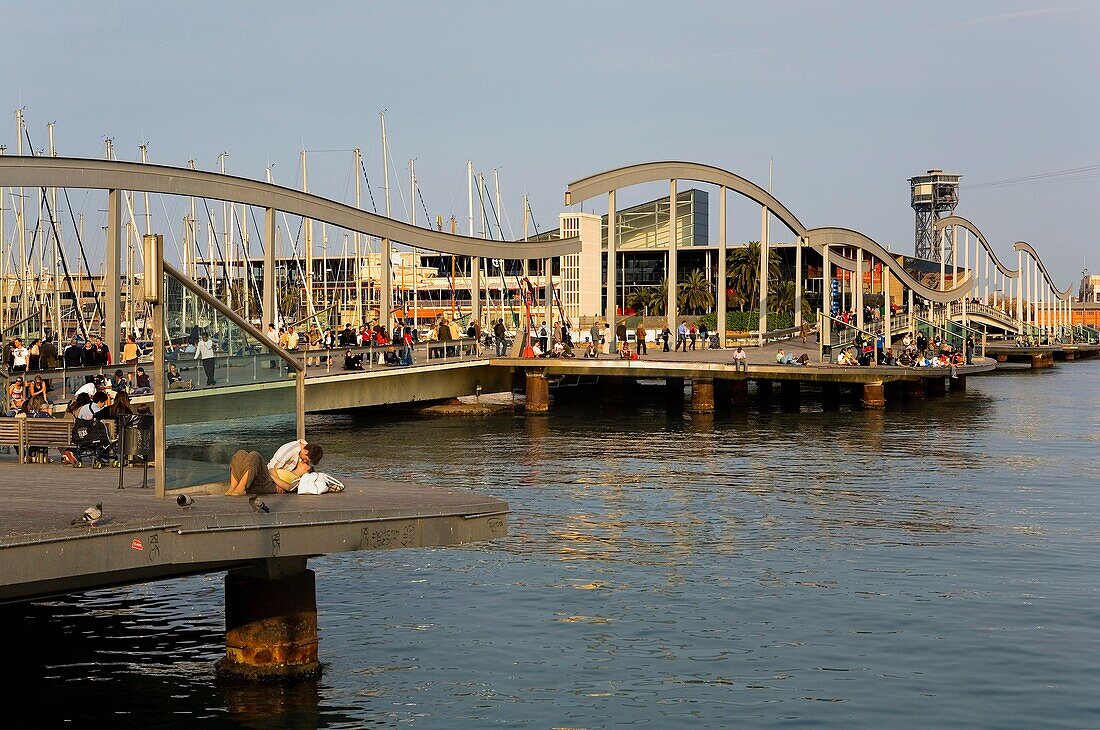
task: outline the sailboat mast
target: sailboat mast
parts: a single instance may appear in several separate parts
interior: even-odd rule
[[[413,305],[413,323],[414,329],[418,327],[418,266],[419,256],[417,247],[412,247],[412,254]],[[416,207],[417,185],[415,169],[415,159],[410,159],[410,223],[415,226],[416,224]],[[427,222],[430,227],[430,221]]]
[[[229,201],[222,201],[223,227],[223,248],[222,252],[223,260],[224,288],[227,305],[232,308],[234,304],[232,292],[232,269],[233,263],[231,251],[231,237]],[[229,154],[223,151],[218,157],[219,170],[221,175],[226,175],[225,160]]]
[[[20,191],[18,211],[16,215],[18,234],[20,265],[20,294],[19,319],[23,320],[28,316],[27,309],[28,298],[27,281],[27,258],[25,220],[25,189],[21,186]],[[18,156],[23,156],[24,125],[23,112],[21,108],[16,110],[17,136],[17,152]]]
[[[53,275],[54,282],[53,313],[54,331],[57,335],[59,345],[64,334],[62,323],[61,304],[61,274],[60,261],[63,243],[62,244],[60,225],[54,225],[52,217],[57,215],[58,207],[57,187],[53,187],[51,191],[51,229],[54,241],[53,258]],[[47,127],[49,146],[49,153],[51,157],[57,157],[54,136],[55,122],[50,122]]]
[[[0,330],[6,329],[9,300],[8,289],[7,270],[6,266],[8,251],[6,235],[6,224],[5,215],[7,198],[4,189],[0,186],[0,288],[0,325]],[[7,147],[0,145],[0,156],[4,156]]]
[[[381,243],[380,257],[381,261],[380,272],[381,286],[385,288],[385,295],[380,288],[379,313],[380,324],[384,326],[389,330],[390,316],[392,305],[391,247],[391,242],[387,239],[383,239]],[[380,112],[383,169],[384,175],[386,218],[392,217],[390,188],[389,183],[389,154],[385,120],[385,110]]]
[[[364,321],[364,307],[362,281],[361,233],[357,230],[354,235],[355,271],[354,272],[356,292],[357,323],[361,327]],[[362,159],[361,150],[357,146],[354,150],[354,160],[355,168],[354,172],[355,184],[355,207],[361,211],[361,197]]]
[[[306,298],[307,306],[311,305],[313,297],[313,235],[312,220],[307,218],[304,223],[305,231],[305,260],[306,264],[305,281]],[[302,185],[302,191],[309,194],[308,173],[306,151],[303,149],[300,154]]]

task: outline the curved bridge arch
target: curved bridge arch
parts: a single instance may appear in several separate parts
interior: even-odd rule
[[[612,191],[640,184],[669,180],[689,180],[721,186],[738,193],[764,206],[798,237],[806,236],[807,229],[790,210],[777,199],[758,185],[732,172],[714,166],[684,161],[656,161],[617,168],[592,175],[569,183],[565,195],[565,205],[572,205]]]
[[[975,288],[977,282],[972,279],[965,283],[943,291],[932,289],[923,285],[906,272],[894,259],[894,255],[868,236],[855,230],[836,227],[821,227],[809,230],[806,236],[807,242],[816,252],[823,253],[823,245],[837,245],[861,249],[883,262],[896,278],[924,299],[938,303],[947,303],[965,296]],[[829,258],[846,270],[855,272],[855,263],[845,257]]]
[[[1033,258],[1046,280],[1051,290],[1059,300],[1065,301],[1071,298],[1073,286],[1072,282],[1064,291],[1059,289],[1055,285],[1051,276],[1045,265],[1032,245],[1023,241],[1016,241],[1013,246],[1013,250],[1025,252]]]
[[[1018,269],[1009,269],[999,258],[984,235],[976,225],[964,217],[953,215],[940,219],[934,223],[934,228],[938,231],[949,226],[957,226],[966,230],[975,235],[977,239],[982,245],[998,270],[1007,278],[1016,278],[1019,274]]]
[[[60,158],[17,156],[0,156],[0,187],[48,187],[138,191],[230,201],[280,211],[331,224],[341,228],[441,253],[488,258],[550,258],[576,253],[581,249],[579,237],[546,242],[500,242],[434,231],[371,213],[319,196],[256,180],[184,168],[148,164],[78,158]]]

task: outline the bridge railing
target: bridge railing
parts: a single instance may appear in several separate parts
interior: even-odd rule
[[[321,348],[309,350],[296,350],[290,353],[307,369],[307,375],[316,374],[317,368],[323,368],[326,373],[345,371],[345,358],[350,354],[357,366],[355,370],[368,370],[441,364],[449,362],[483,359],[489,358],[488,348],[473,338],[464,337],[456,340],[431,340],[415,342],[411,346],[378,343],[348,347]]]
[[[874,362],[878,363],[880,350],[879,341],[881,335],[856,327],[850,323],[846,324],[840,319],[828,315],[818,310],[818,329],[821,334],[819,342],[819,362],[829,361],[833,362],[836,358],[834,351],[838,353],[854,345],[856,334],[862,334],[869,338],[874,349],[873,356]],[[851,339],[846,342],[837,343],[832,341],[832,334],[835,327],[840,327],[842,332],[852,330]]]
[[[966,341],[968,336],[973,338],[975,344],[974,353],[980,357],[985,357],[987,342],[987,333],[955,322],[949,322],[946,326],[918,317],[915,320],[916,329],[923,332],[930,337],[939,334],[955,351],[966,352]]]

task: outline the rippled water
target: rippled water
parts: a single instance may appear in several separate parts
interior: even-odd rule
[[[3,612],[28,642],[20,678],[5,688],[17,711],[52,719],[112,715],[124,725],[244,724],[255,727],[607,727],[619,725],[717,727],[791,724],[848,726],[1100,727],[1099,670],[1100,500],[1097,496],[1100,363],[1084,363],[971,379],[967,393],[877,412],[775,412],[703,418],[668,414],[660,401],[612,410],[580,403],[559,407],[548,419],[430,420],[328,419],[311,423],[311,437],[327,446],[326,470],[479,489],[508,499],[514,511],[507,540],[458,548],[341,555],[315,560],[325,675],[319,682],[280,688],[224,686],[214,681],[211,664],[223,651],[220,575],[115,590]]]

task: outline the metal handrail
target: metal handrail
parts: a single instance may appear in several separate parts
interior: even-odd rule
[[[919,317],[915,317],[915,321],[918,325],[923,324],[931,329],[940,331],[948,338],[956,341],[961,345],[961,349],[965,350],[965,343],[966,337],[962,334],[953,332],[945,327],[934,322]],[[951,322],[951,325],[961,328],[967,333],[978,336],[975,340],[976,344],[980,342],[980,352],[979,356],[984,358],[986,349],[987,339],[987,333],[969,327],[956,322]]]
[[[832,331],[831,325],[827,330],[822,326],[827,322],[841,324],[846,328],[850,328],[855,332],[862,333],[871,337],[874,349],[874,363],[877,364],[879,357],[878,335],[872,332],[844,323],[840,320],[819,310],[818,313],[818,327],[820,332],[828,332],[831,337]],[[819,361],[824,363],[825,359],[824,349],[827,345],[830,349],[830,361],[831,359],[831,350],[836,347],[846,348],[852,345],[854,341],[854,334],[852,342],[835,344],[831,342],[826,343],[824,337],[820,338],[819,345]]]

